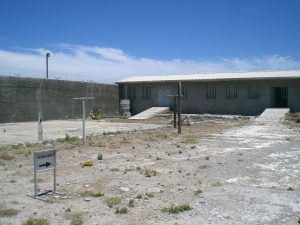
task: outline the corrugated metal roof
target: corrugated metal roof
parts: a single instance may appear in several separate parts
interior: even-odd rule
[[[165,82],[188,81],[210,81],[233,80],[245,80],[268,79],[282,79],[286,78],[289,79],[296,78],[300,78],[300,70],[286,70],[284,71],[266,71],[244,72],[210,73],[189,74],[175,75],[153,76],[141,76],[131,77],[121,80],[115,83],[133,83],[154,82]]]

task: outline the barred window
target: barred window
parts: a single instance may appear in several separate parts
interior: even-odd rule
[[[237,99],[237,85],[235,84],[228,84],[226,87],[226,99]]]
[[[248,89],[248,99],[257,100],[258,100],[260,96],[260,92],[259,85],[257,84],[249,84]]]
[[[149,87],[145,87],[145,86],[141,89],[143,89],[142,92],[142,99],[151,99],[151,88]]]
[[[216,85],[212,84],[210,84],[206,86],[206,99],[216,99]]]
[[[188,95],[187,88],[187,86],[182,86],[182,94],[183,98],[182,96],[183,99],[187,99]]]
[[[129,87],[128,92],[129,99],[134,100],[132,99],[136,99],[136,87]]]

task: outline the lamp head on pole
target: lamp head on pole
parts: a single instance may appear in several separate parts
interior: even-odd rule
[[[46,53],[46,56],[47,58],[50,57],[50,53]]]

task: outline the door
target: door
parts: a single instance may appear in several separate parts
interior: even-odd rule
[[[168,95],[171,95],[171,89],[165,88],[158,88],[157,93],[157,104],[158,106],[169,107],[171,106],[171,97],[168,97]]]
[[[271,102],[272,107],[279,108],[284,108],[288,107],[288,88],[286,87],[272,87],[271,90]]]

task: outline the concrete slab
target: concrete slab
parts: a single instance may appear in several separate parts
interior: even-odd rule
[[[277,122],[284,118],[286,114],[290,112],[290,109],[288,108],[267,108],[260,116],[256,118],[256,121],[267,122]]]
[[[168,107],[152,107],[136,115],[129,118],[130,119],[140,120],[153,118],[156,115],[161,113],[165,113],[169,111],[171,109]]]
[[[37,122],[24,122],[20,123],[4,123],[0,124],[0,146],[3,146],[12,144],[29,142],[30,143],[34,143],[38,142],[38,126]],[[54,140],[60,138],[64,138],[67,134],[72,137],[73,136],[78,136],[82,137],[82,120],[55,120],[53,121],[44,121],[42,125],[43,125],[43,134],[44,140]],[[97,135],[109,132],[126,131],[154,129],[164,126],[164,125],[147,124],[135,123],[116,123],[92,120],[88,120],[86,123],[86,135]]]

